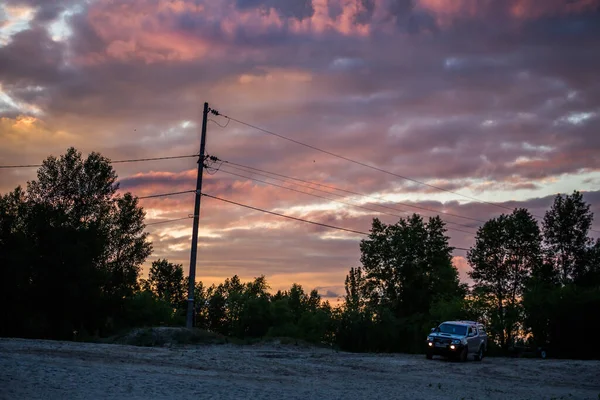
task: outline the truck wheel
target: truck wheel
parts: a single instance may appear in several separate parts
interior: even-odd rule
[[[426,355],[426,359],[431,360],[432,360],[433,356],[431,353],[427,352]]]
[[[461,362],[465,362],[467,359],[468,354],[468,350],[466,346],[461,353],[459,357],[459,359]]]
[[[482,361],[482,360],[484,356],[483,346],[480,346],[480,347],[477,354],[474,357],[475,361]]]

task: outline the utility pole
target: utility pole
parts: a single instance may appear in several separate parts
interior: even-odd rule
[[[187,311],[186,328],[193,328],[194,312],[195,279],[197,254],[198,236],[202,184],[202,181],[205,157],[205,149],[207,122],[209,107],[206,101],[204,105],[201,136],[200,153],[198,163],[197,182],[196,187],[192,237],[191,248],[189,278],[188,301]]]

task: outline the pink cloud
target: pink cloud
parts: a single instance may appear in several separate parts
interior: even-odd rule
[[[73,33],[62,41],[51,40],[45,25],[75,2],[26,0],[38,10],[31,28],[16,34],[0,50],[0,164],[38,163],[49,154],[59,155],[71,144],[84,152],[99,151],[115,160],[188,154],[198,152],[200,110],[204,101],[226,114],[320,148],[454,191],[474,190],[477,196],[514,194],[515,201],[502,204],[507,207],[525,205],[541,216],[548,206],[547,183],[568,175],[574,178],[564,187],[594,190],[600,144],[596,130],[600,88],[596,80],[600,64],[598,41],[598,1],[454,0],[226,1],[144,0],[91,2],[66,20]],[[315,286],[341,285],[349,267],[358,265],[360,237],[281,219],[205,198],[202,203],[200,276],[217,280],[237,273],[249,279],[264,272],[284,288],[296,278]],[[207,152],[220,158],[287,175],[376,196],[395,195],[405,206],[389,201],[384,205],[419,212],[411,204],[485,220],[506,210],[476,202],[459,203],[460,197],[447,194],[443,203],[436,197],[439,191],[352,164],[231,122],[224,129],[211,122],[208,129]],[[393,224],[398,217],[335,204],[316,198],[220,173],[205,176],[204,191],[234,201],[324,223],[367,232],[374,216]],[[115,165],[124,190],[140,196],[195,189],[195,159],[178,160]],[[152,226],[155,254],[188,265],[191,220]],[[150,221],[184,217],[193,212],[193,194],[142,200]],[[35,170],[0,170],[0,193],[35,178]],[[469,248],[474,235],[450,230],[451,246]],[[466,225],[463,230],[475,232],[480,222],[446,216],[445,220]],[[465,278],[464,252],[456,252],[454,261]],[[367,207],[396,213],[365,199]],[[598,194],[588,193],[598,214]],[[584,170],[587,182],[576,181]],[[228,120],[210,116],[223,126]]]
[[[471,267],[465,257],[466,255],[465,256],[461,255],[462,256],[455,256],[451,259],[453,264],[457,269],[459,273],[459,277],[462,282],[471,283],[471,281],[467,274],[471,269]]]
[[[418,7],[429,10],[442,17],[474,18],[486,16],[494,12],[503,12],[512,17],[519,19],[532,19],[546,16],[571,14],[597,10],[600,4],[597,0],[581,0],[575,1],[553,0],[545,0],[543,1],[533,0],[454,0],[450,1],[446,0],[418,0]]]

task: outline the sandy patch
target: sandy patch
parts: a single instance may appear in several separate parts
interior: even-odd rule
[[[208,398],[231,399],[301,399],[313,398],[332,399],[399,398],[422,399],[560,399],[600,399],[600,361],[485,358],[483,362],[458,363],[437,359],[429,361],[423,356],[401,355],[352,354],[317,348],[304,348],[291,345],[257,345],[253,346],[219,345],[148,347],[34,340],[0,339],[0,399],[199,399]]]

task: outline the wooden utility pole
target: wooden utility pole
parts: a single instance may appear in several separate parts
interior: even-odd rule
[[[195,285],[196,266],[199,224],[200,209],[201,199],[202,181],[205,157],[205,148],[207,124],[207,118],[209,110],[208,102],[205,102],[204,105],[201,136],[200,151],[198,162],[197,182],[196,187],[192,237],[190,260],[189,280],[188,299],[186,325],[187,328],[192,328],[194,324],[194,315],[195,309],[194,305]]]

